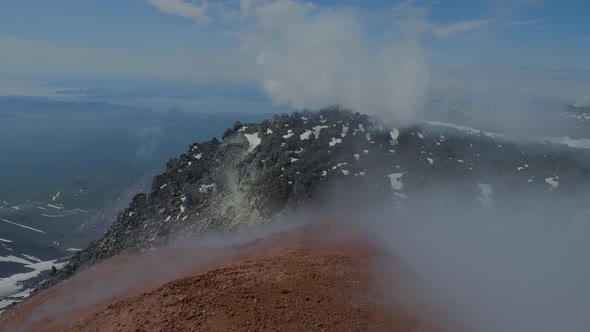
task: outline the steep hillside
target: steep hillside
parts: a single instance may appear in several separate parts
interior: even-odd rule
[[[267,116],[262,114],[226,113],[199,113],[173,109],[161,111],[91,102],[58,102],[21,98],[0,98],[0,131],[5,139],[0,140],[0,154],[3,158],[0,166],[0,309],[28,295],[52,270],[52,266],[59,268],[77,251],[87,246],[93,240],[101,238],[122,209],[126,208],[135,194],[148,191],[154,176],[162,172],[167,160],[178,155],[193,141],[207,139],[220,134],[237,120],[257,121]]]

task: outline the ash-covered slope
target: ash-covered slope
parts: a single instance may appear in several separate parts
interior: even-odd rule
[[[403,127],[383,124],[362,114],[331,108],[316,112],[306,112],[274,117],[259,123],[245,124],[237,123],[223,135],[223,141],[214,140],[191,145],[187,153],[169,161],[165,172],[155,178],[150,194],[138,194],[103,237],[81,252],[41,287],[51,285],[83,268],[118,254],[164,245],[180,237],[188,237],[208,231],[230,232],[245,226],[270,222],[303,206],[321,206],[331,196],[354,197],[352,208],[363,209],[369,201],[379,200],[393,204],[426,204],[414,199],[424,188],[443,188],[447,197],[460,200],[465,204],[484,208],[508,206],[518,204],[515,193],[521,193],[524,201],[527,197],[546,198],[548,203],[559,193],[574,193],[588,188],[590,176],[590,154],[588,150],[535,142],[513,143],[496,134],[434,122],[411,127]],[[440,202],[428,202],[427,209]]]

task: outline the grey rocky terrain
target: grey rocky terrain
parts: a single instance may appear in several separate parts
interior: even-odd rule
[[[78,271],[115,255],[162,246],[175,240],[214,231],[227,233],[252,225],[271,222],[302,207],[322,206],[336,191],[359,198],[353,201],[360,210],[368,200],[378,199],[395,204],[425,204],[413,200],[422,189],[444,186],[446,195],[465,204],[483,208],[506,207],[521,203],[533,196],[549,202],[558,195],[587,192],[590,184],[590,150],[534,141],[511,141],[498,134],[439,122],[429,122],[409,127],[383,123],[366,115],[336,108],[329,108],[318,112],[296,112],[291,115],[276,116],[258,123],[236,123],[218,140],[192,144],[186,153],[168,162],[165,172],[155,177],[150,192],[136,195],[128,208],[124,209],[102,238],[74,256],[66,266],[40,286],[44,288],[72,275]],[[571,201],[572,207],[584,208],[585,202],[581,199]]]

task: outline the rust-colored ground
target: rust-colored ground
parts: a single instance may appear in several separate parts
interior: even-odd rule
[[[318,227],[308,227],[297,231],[272,236],[268,239],[254,241],[223,255],[211,254],[216,257],[223,257],[221,263],[203,259],[177,273],[175,278],[171,273],[158,274],[155,269],[176,266],[149,264],[131,269],[137,281],[113,292],[111,283],[121,276],[111,277],[139,261],[138,256],[119,257],[84,272],[75,277],[20,304],[0,317],[0,325],[6,330],[41,331],[270,331],[427,331],[418,322],[394,307],[384,305],[371,286],[371,272],[376,252],[349,239],[339,238],[328,241],[317,241]],[[150,254],[172,260],[181,252],[165,251]],[[101,284],[106,292],[103,296],[87,295],[89,285],[92,292],[100,291]]]

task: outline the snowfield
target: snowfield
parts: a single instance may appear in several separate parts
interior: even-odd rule
[[[0,257],[0,262],[12,262],[22,264],[23,266],[33,270],[30,272],[18,273],[5,278],[0,278],[0,297],[23,298],[28,297],[30,290],[23,291],[22,283],[27,280],[36,277],[41,273],[45,271],[51,270],[52,266],[60,268],[66,263],[56,263],[57,260],[45,261],[41,261],[29,255],[31,261],[21,258],[13,256],[8,256],[6,257]],[[14,302],[13,299],[0,301],[0,309],[2,309]]]

